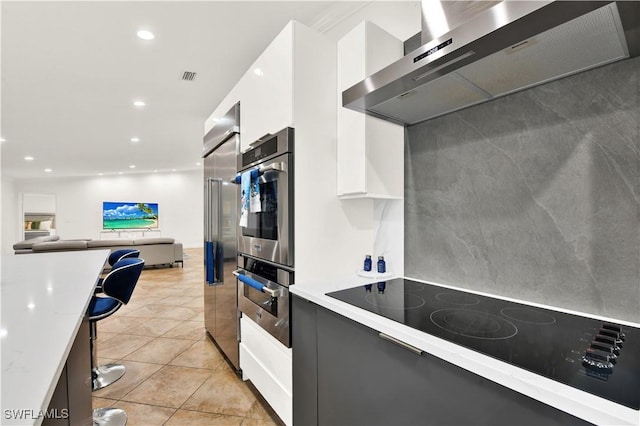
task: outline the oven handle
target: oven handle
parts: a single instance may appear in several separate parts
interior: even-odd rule
[[[286,166],[284,162],[276,162],[268,165],[264,167],[259,167],[251,170],[251,178],[255,178],[261,176],[268,171],[284,171]],[[239,172],[234,178],[229,181],[232,183],[237,184],[241,184],[241,175]]]
[[[240,281],[244,284],[254,288],[273,297],[277,297],[278,291],[274,289],[270,289],[259,282],[243,274],[238,270],[232,272],[238,279]]]
[[[284,162],[274,162],[264,167],[260,167],[259,169],[259,173],[261,176],[264,172],[269,171],[284,171],[286,166]]]

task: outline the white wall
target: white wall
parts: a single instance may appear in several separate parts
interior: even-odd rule
[[[143,202],[159,203],[159,227],[162,236],[172,237],[183,243],[184,247],[202,247],[203,219],[203,195],[202,170],[182,172],[121,175],[117,176],[24,180],[16,180],[11,197],[17,199],[24,193],[38,193],[55,194],[57,198],[56,231],[63,239],[84,238],[99,239],[102,228],[102,201]],[[5,197],[5,190],[3,181],[3,231],[8,228],[16,228],[17,224],[22,222],[17,212],[13,212],[13,221],[8,220],[11,213],[4,209]],[[9,249],[16,240],[9,242],[7,237],[3,242],[3,250]]]
[[[374,226],[375,232],[372,256],[384,256],[386,261],[387,270],[398,276],[404,276],[404,200],[374,200]]]
[[[0,229],[1,239],[1,250],[2,254],[13,253],[12,245],[21,238],[20,231],[20,224],[24,223],[20,218],[20,209],[18,203],[18,198],[13,179],[3,176],[1,186],[1,225]]]

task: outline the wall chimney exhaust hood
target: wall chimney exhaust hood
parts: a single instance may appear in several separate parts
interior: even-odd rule
[[[450,1],[422,0],[422,46],[396,62],[370,76],[342,93],[343,106],[400,124],[410,125],[569,75],[640,54],[640,1]]]

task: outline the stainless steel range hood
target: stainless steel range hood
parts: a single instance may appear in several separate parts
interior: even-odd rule
[[[423,0],[422,46],[396,62],[370,76],[342,93],[343,106],[401,124],[410,125],[540,84],[592,68],[640,54],[640,1],[450,1]]]

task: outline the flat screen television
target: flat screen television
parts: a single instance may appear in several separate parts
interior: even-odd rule
[[[116,202],[103,202],[103,229],[107,230],[116,229],[130,229],[153,228],[158,228],[158,203],[152,203]]]

